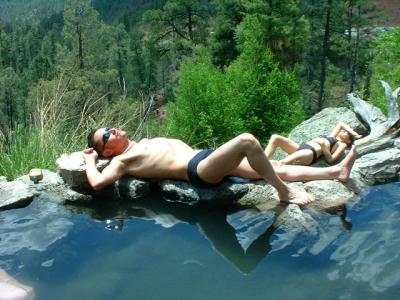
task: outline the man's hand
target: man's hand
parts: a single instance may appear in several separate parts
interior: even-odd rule
[[[89,160],[91,160],[96,161],[98,157],[98,155],[96,151],[92,148],[88,148],[88,149],[83,150],[83,156],[86,162]]]

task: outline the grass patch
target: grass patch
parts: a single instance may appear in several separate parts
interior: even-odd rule
[[[66,142],[66,136],[55,129],[51,129],[44,131],[36,127],[29,127],[25,128],[19,126],[14,130],[5,135],[0,133],[0,176],[5,176],[8,180],[12,180],[19,176],[26,174],[33,168],[47,169],[52,171],[56,171],[56,160],[62,153],[72,151],[78,148],[83,147],[84,141]]]

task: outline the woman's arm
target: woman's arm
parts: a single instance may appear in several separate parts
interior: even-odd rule
[[[351,134],[356,139],[358,139],[362,137],[362,136],[355,131],[348,125],[345,123],[341,121],[340,121],[333,130],[330,135],[334,137],[335,137],[339,134],[340,130],[344,129],[345,130]]]
[[[338,143],[338,146],[332,154],[329,149],[325,144],[321,146],[322,151],[326,161],[327,162],[330,164],[331,164],[339,160],[344,154],[347,147],[347,145],[343,143]]]

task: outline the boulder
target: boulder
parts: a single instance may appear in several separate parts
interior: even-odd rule
[[[264,211],[269,207],[273,207],[279,204],[277,194],[273,188],[261,181],[256,182],[231,178],[214,187],[208,188],[197,187],[186,182],[173,180],[154,180],[148,181],[129,176],[125,176],[118,181],[110,188],[105,191],[108,195],[112,194],[131,199],[136,199],[142,197],[150,192],[151,187],[160,191],[167,201],[181,202],[191,205],[200,203],[209,204],[239,203],[245,205],[260,205]],[[326,108],[315,116],[296,127],[289,135],[299,142],[309,140],[318,135],[330,132],[339,121],[343,121],[350,125],[359,132],[365,134],[366,129],[351,110],[344,108]],[[355,194],[340,182],[323,180],[307,183],[293,184],[298,188],[305,190],[316,195],[318,200],[312,205],[319,210],[339,205],[351,198]],[[58,173],[71,188],[86,193],[92,193],[86,178],[84,161],[81,151],[70,154],[63,154],[57,161]],[[97,162],[97,168],[101,171],[110,161],[106,159],[102,159]]]
[[[349,100],[356,113],[347,108],[327,108],[299,125],[290,133],[289,137],[298,142],[305,142],[317,136],[330,133],[336,124],[340,121],[347,123],[365,137],[355,143],[360,150],[360,156],[355,163],[350,178],[349,184],[345,185],[338,181],[326,180],[291,184],[316,196],[316,201],[309,206],[319,210],[324,210],[344,204],[363,188],[367,186],[390,181],[398,180],[400,167],[398,145],[399,125],[396,101],[398,90],[391,92],[390,87],[384,83],[385,90],[388,97],[389,117],[387,118],[376,108],[364,101],[349,94]],[[245,205],[255,205],[263,210],[274,209],[279,203],[276,192],[272,187],[262,182],[251,182],[247,181],[240,183],[226,181],[212,188],[206,188],[196,187],[186,182],[170,180],[155,180],[149,181],[127,176],[121,179],[109,190],[115,195],[132,199],[139,198],[149,193],[151,189],[157,189],[163,194],[165,199],[171,201],[183,202],[187,204],[208,203],[217,204],[221,203],[234,202]],[[69,187],[77,190],[89,192],[85,171],[84,160],[81,151],[70,154],[64,154],[57,161],[58,173]],[[97,162],[97,167],[100,171],[110,162],[104,158]],[[364,124],[368,125],[369,132]]]
[[[352,189],[358,193],[367,185],[369,186],[392,181],[398,181],[400,178],[400,149],[396,148],[389,149],[367,154],[357,159],[351,175],[352,181],[351,180]]]
[[[38,193],[38,191],[28,184],[17,180],[16,181],[8,182],[3,178],[0,182],[0,210],[24,207],[30,204],[33,199]]]
[[[294,128],[289,134],[289,138],[299,143],[310,141],[312,139],[321,135],[328,135],[341,120],[347,124],[357,132],[364,136],[368,133],[368,130],[357,117],[355,113],[351,110],[347,108],[343,107],[330,107],[324,109],[307,120],[303,122]]]
[[[289,133],[288,137],[292,140],[300,144],[312,140],[313,138],[331,133],[337,124],[341,121],[345,122],[347,124],[357,132],[364,136],[368,134],[368,130],[358,118],[352,110],[344,107],[328,107],[303,122],[297,126]],[[287,154],[280,149],[277,149],[273,159],[279,160],[284,158]],[[313,166],[326,166],[327,164],[322,160],[318,160]]]
[[[58,158],[56,162],[57,166],[57,172],[62,178],[67,185],[75,189],[84,191],[90,189],[86,176],[85,169],[85,163],[82,152],[74,152],[70,154],[62,154],[60,158]],[[110,160],[99,158],[97,164],[97,168],[101,171],[108,165]]]
[[[196,187],[189,183],[181,181],[171,180],[157,181],[157,186],[167,201],[179,202],[191,205],[200,203],[207,204],[224,204],[237,202],[242,197],[248,193],[252,185],[245,183],[234,183],[233,181],[227,180],[216,186],[208,188]]]

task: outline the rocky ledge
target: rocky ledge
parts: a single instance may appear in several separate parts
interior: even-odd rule
[[[307,141],[318,135],[329,133],[340,120],[346,123],[365,137],[355,142],[359,153],[352,170],[349,182],[344,184],[336,180],[324,180],[305,182],[288,183],[316,196],[316,201],[309,206],[318,210],[327,210],[345,203],[365,187],[386,182],[399,180],[400,161],[399,118],[396,98],[399,90],[392,92],[389,86],[384,85],[388,99],[389,117],[385,117],[379,109],[362,100],[349,94],[349,99],[354,110],[346,108],[327,108],[301,124],[294,129],[289,136],[298,143]],[[202,203],[211,204],[236,203],[243,205],[250,204],[264,210],[271,210],[279,204],[276,192],[271,186],[263,182],[243,180],[239,178],[229,178],[216,187],[206,189],[193,186],[186,182],[170,180],[143,180],[129,176],[125,176],[108,188],[100,192],[101,196],[111,196],[132,199],[137,199],[157,190],[168,201],[182,202],[190,205]],[[57,161],[58,175],[45,170],[43,181],[37,185],[31,184],[26,175],[12,182],[6,182],[4,178],[0,179],[0,209],[12,208],[26,205],[41,190],[53,191],[62,194],[62,198],[68,201],[89,201],[95,193],[89,188],[86,177],[84,160],[81,151],[69,154],[63,154]],[[99,170],[103,169],[110,161],[102,159],[96,164]],[[320,161],[314,165],[322,168],[325,164]]]

